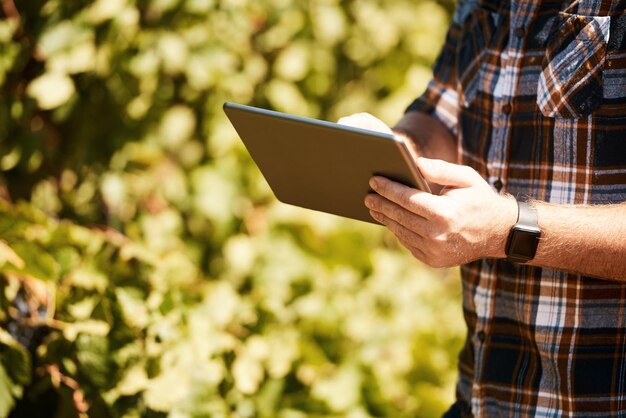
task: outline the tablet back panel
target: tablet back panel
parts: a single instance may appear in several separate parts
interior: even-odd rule
[[[371,191],[368,182],[373,175],[381,175],[417,189],[420,182],[412,173],[402,149],[405,145],[390,135],[349,127],[313,119],[299,117],[237,104],[225,103],[224,110],[277,198],[285,203],[364,221],[375,223],[363,202],[366,195]]]

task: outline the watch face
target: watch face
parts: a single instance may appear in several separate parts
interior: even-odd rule
[[[516,228],[511,235],[509,245],[507,249],[507,253],[509,257],[521,258],[530,260],[530,259],[534,258],[536,251],[540,234],[539,230],[531,230]]]

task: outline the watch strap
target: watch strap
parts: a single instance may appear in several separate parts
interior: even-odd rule
[[[538,216],[537,209],[526,202],[522,201],[518,201],[518,218],[516,224],[518,226],[522,226],[530,228],[538,228]]]
[[[507,240],[506,249],[507,260],[516,263],[524,263],[534,258],[538,244],[539,237],[541,233],[538,223],[538,214],[536,209],[527,202],[521,201],[517,201],[518,207],[518,219],[514,226],[512,227]]]

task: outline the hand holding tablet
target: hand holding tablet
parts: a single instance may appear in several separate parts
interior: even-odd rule
[[[375,174],[420,190],[430,191],[426,182],[421,175],[403,139],[390,134],[378,132],[231,103],[224,103],[224,110],[276,197],[285,203],[359,220],[374,223],[364,202],[365,196],[370,193],[369,180]]]

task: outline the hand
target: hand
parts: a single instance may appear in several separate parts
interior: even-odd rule
[[[486,181],[472,168],[437,160],[418,158],[418,166],[427,181],[444,186],[439,195],[432,194],[414,189],[378,176],[371,178],[370,185],[377,194],[371,193],[365,198],[365,203],[374,219],[383,224],[393,232],[399,240],[416,258],[433,267],[448,267],[466,263],[484,257],[500,258],[505,256],[504,249],[509,230],[517,218],[517,204],[513,198],[499,195],[493,191]]]
[[[393,134],[392,129],[379,119],[372,115],[367,113],[359,113],[348,116],[340,118],[337,123],[343,125],[349,126],[357,128],[370,130],[372,131],[390,134]]]

